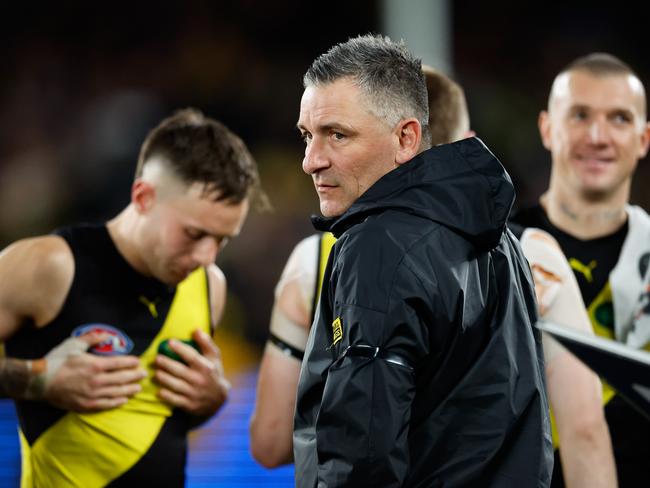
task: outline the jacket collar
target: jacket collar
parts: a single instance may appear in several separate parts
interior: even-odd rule
[[[347,211],[340,216],[328,218],[313,216],[311,221],[318,230],[331,231],[337,238],[351,227],[364,220],[370,215],[392,210],[419,216],[440,224],[462,235],[480,247],[492,248],[498,244],[505,227],[515,196],[514,188],[508,174],[495,156],[479,139],[474,137],[450,144],[440,145],[423,152],[411,160],[385,175],[355,201]]]

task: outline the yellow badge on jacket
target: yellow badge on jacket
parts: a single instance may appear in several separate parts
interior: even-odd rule
[[[342,325],[340,317],[337,317],[332,324],[333,332],[333,341],[332,346],[333,346],[342,339]]]

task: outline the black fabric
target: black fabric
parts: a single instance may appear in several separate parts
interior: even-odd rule
[[[164,424],[152,446],[134,466],[119,477],[108,484],[106,488],[128,488],[151,487],[182,488],[185,484],[185,472],[184,468],[187,456],[187,444],[184,440],[192,420],[189,415],[179,410],[175,410],[171,419]]]
[[[320,302],[301,371],[295,423],[294,445],[297,487],[444,487],[548,486],[552,467],[552,448],[539,333],[532,326],[537,319],[532,277],[517,241],[505,227],[515,192],[504,168],[480,140],[474,138],[430,149],[380,179],[337,219],[314,218],[315,227],[331,231],[339,238],[330,255]],[[343,355],[348,347],[378,348],[381,354]],[[387,355],[401,358],[416,370],[385,360]]]
[[[617,263],[628,229],[627,221],[617,230],[610,235],[588,240],[578,239],[554,226],[547,217],[541,204],[515,212],[512,217],[511,221],[525,228],[534,227],[545,230],[557,240],[568,260],[574,259],[588,268],[589,272],[584,272],[574,269],[575,274],[584,302],[589,305],[604,288],[608,281],[610,273]],[[613,312],[606,326],[613,331]]]
[[[270,333],[268,341],[273,344],[280,349],[283,353],[296,359],[302,361],[304,356],[304,352],[281,339],[277,335]]]
[[[380,359],[405,368],[411,372],[414,372],[415,368],[409,363],[408,359],[380,348],[361,344],[353,346],[349,346],[337,360],[338,361],[342,360],[344,356],[357,357],[363,357],[371,359]]]
[[[39,329],[27,323],[6,344],[7,354],[13,357],[29,359],[43,357],[47,352],[70,336],[75,328],[85,324],[100,323],[118,328],[133,341],[133,349],[130,354],[139,355],[144,352],[163,325],[175,294],[176,289],[136,272],[119,253],[104,225],[81,225],[62,229],[55,232],[65,239],[72,251],[75,262],[75,273],[71,287],[60,313],[52,322]],[[45,402],[15,401],[21,429],[30,445],[66,412]],[[184,473],[185,457],[179,458],[178,453],[186,449],[186,434],[189,427],[186,417],[175,415],[166,421],[175,425],[165,426],[165,436],[158,438],[165,440],[168,449],[157,449],[160,454],[155,461],[173,471]],[[152,316],[149,308],[140,301],[140,296],[156,304],[157,317]],[[141,469],[137,463],[132,470]],[[170,439],[170,433],[175,435],[175,439]]]
[[[579,240],[553,226],[540,204],[518,211],[513,215],[512,222],[520,228],[535,227],[547,231],[556,238],[568,259],[575,257],[584,263],[594,260],[598,264],[593,270],[593,283],[588,283],[583,274],[574,270],[585,304],[589,308],[593,300],[607,284],[610,273],[617,263],[628,229],[627,223],[610,235],[591,240]],[[647,462],[650,457],[650,421],[620,397],[616,396],[605,405],[605,416],[609,427],[617,470],[618,483],[621,488],[631,488],[646,485],[647,475]],[[595,315],[599,324],[614,332],[613,309],[611,302],[607,302],[600,305]],[[558,488],[565,486],[562,477],[560,457],[556,452],[556,464],[551,487]]]

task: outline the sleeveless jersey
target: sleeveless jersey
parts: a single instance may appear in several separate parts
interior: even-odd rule
[[[615,340],[615,332],[613,298],[610,280],[610,273],[617,264],[628,230],[627,222],[618,230],[612,234],[596,239],[584,241],[577,239],[554,226],[549,220],[541,206],[537,205],[514,214],[511,221],[520,226],[539,228],[551,234],[558,242],[575,274],[595,335]],[[610,386],[603,382],[603,401],[605,415],[610,431],[620,487],[635,486],[633,480],[640,480],[646,478],[645,461],[650,454],[650,422],[619,396]],[[556,452],[552,487],[564,486],[561,474],[561,461]]]
[[[336,239],[332,233],[328,232],[321,233],[321,236],[319,242],[319,251],[317,261],[317,276],[314,293],[311,317],[313,323],[313,321],[323,285],[323,281],[325,272],[329,258],[330,252],[336,241]]]
[[[96,413],[77,413],[61,410],[45,402],[16,401],[20,425],[23,456],[22,487],[40,486],[75,486],[87,488],[106,486],[183,486],[187,446],[187,433],[193,423],[192,417],[163,403],[156,396],[158,388],[152,381],[154,360],[160,342],[168,338],[189,339],[193,330],[199,328],[210,333],[210,312],[207,273],[202,267],[196,270],[176,287],[170,287],[156,280],[137,273],[118,252],[105,226],[82,225],[56,231],[67,242],[74,256],[75,270],[71,286],[58,317],[40,329],[28,322],[6,344],[8,356],[28,359],[40,358],[68,337],[82,333],[89,328],[109,330],[113,337],[97,348],[97,353],[136,354],[149,374],[141,383],[142,390],[121,407]]]

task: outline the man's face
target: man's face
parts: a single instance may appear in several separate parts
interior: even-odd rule
[[[194,184],[185,192],[156,200],[147,214],[142,250],[143,255],[151,274],[163,282],[172,285],[177,284],[198,267],[212,264],[229,239],[238,235],[248,212],[249,205],[247,199],[236,204],[225,201],[213,201],[213,195],[202,195],[202,185]]]
[[[561,75],[556,81],[549,104],[549,111],[540,114],[540,131],[544,145],[552,154],[552,178],[565,184],[573,191],[583,195],[594,197],[613,194],[629,186],[632,175],[639,159],[645,156],[648,149],[648,130],[645,118],[645,100],[640,82],[636,78],[626,75],[614,75],[596,76],[584,71],[573,71]]]
[[[298,127],[306,144],[303,170],[312,176],[320,202],[320,209],[323,215],[328,217],[341,215],[370,187],[381,177],[397,167],[396,156],[399,145],[399,139],[394,129],[371,113],[360,89],[348,78],[342,78],[331,83],[306,88],[302,97]]]

